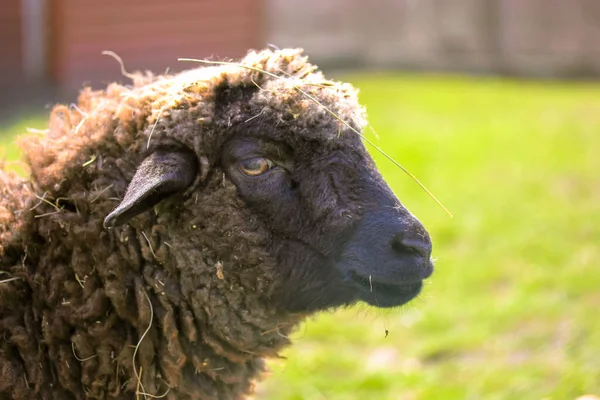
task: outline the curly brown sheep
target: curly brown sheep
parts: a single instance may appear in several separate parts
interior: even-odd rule
[[[297,49],[250,51],[240,64],[203,67],[171,76],[135,73],[132,86],[112,83],[103,91],[82,90],[77,105],[54,107],[47,135],[24,138],[21,143],[30,172],[28,181],[0,171],[0,399],[129,399],[159,396],[170,399],[240,399],[252,392],[253,382],[263,372],[263,359],[275,356],[288,342],[286,335],[309,313],[363,301],[382,308],[400,305],[415,297],[432,270],[430,237],[420,223],[403,207],[384,182],[355,130],[364,128],[364,109],[358,104],[356,90],[347,84],[328,81]]]

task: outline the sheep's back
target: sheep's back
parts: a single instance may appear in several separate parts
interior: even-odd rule
[[[0,164],[0,259],[1,259],[9,245],[13,245],[20,240],[20,233],[24,231],[23,227],[28,220],[28,211],[32,206],[32,202],[35,197],[31,184],[19,177],[14,173],[2,170]]]

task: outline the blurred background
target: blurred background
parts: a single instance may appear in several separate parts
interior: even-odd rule
[[[126,82],[115,60],[100,53],[109,49],[122,57],[127,70],[177,71],[196,66],[177,62],[178,57],[225,59],[242,57],[248,48],[261,48],[271,43],[281,47],[301,47],[331,77],[349,81],[361,89],[361,100],[367,107],[372,128],[366,132],[381,147],[423,181],[455,215],[449,219],[418,186],[381,156],[373,153],[386,179],[405,205],[425,224],[433,238],[437,269],[421,297],[403,308],[384,312],[363,305],[319,315],[303,324],[293,336],[295,345],[271,363],[272,377],[259,385],[257,399],[567,399],[600,397],[600,84],[600,0],[217,0],[104,0],[3,0],[0,15],[0,156],[11,163],[20,157],[12,139],[30,128],[45,129],[49,108],[55,101],[72,102],[84,83],[99,88],[114,80]]]
[[[58,93],[80,87],[83,82],[96,84],[122,77],[113,59],[102,55],[102,50],[112,50],[121,56],[130,70],[175,71],[191,67],[176,61],[178,57],[241,57],[250,48],[264,47],[268,42],[283,47],[303,47],[320,66],[341,69],[402,69],[504,74],[539,77],[578,77],[599,75],[600,69],[600,2],[592,0],[379,0],[375,3],[358,0],[226,0],[221,1],[171,0],[92,1],[84,0],[3,0],[0,22],[0,86],[14,91],[2,90],[3,101],[26,88],[53,90]]]

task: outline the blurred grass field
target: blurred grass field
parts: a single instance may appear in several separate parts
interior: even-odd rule
[[[259,386],[257,398],[277,400],[408,399],[571,399],[587,394],[600,395],[600,105],[600,85],[577,83],[539,83],[480,78],[364,74],[348,77],[360,90],[379,140],[367,129],[371,139],[423,181],[455,215],[451,220],[416,184],[379,154],[374,154],[381,171],[402,201],[427,227],[434,241],[435,272],[420,298],[401,308],[384,312],[362,305],[317,316],[304,323],[294,335],[294,345],[282,354],[288,359],[271,361],[272,376]],[[43,120],[35,118],[0,128],[0,147],[6,147],[9,160],[18,157],[10,140],[27,125],[44,129]]]

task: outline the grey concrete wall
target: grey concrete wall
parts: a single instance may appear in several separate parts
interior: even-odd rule
[[[325,0],[266,0],[266,41],[281,47],[293,46],[305,48],[314,60],[324,64],[339,66],[398,67],[421,69],[488,72],[544,76],[567,76],[600,75],[600,0]]]

